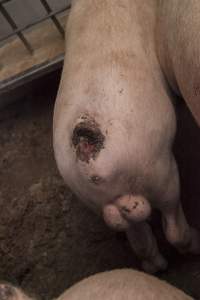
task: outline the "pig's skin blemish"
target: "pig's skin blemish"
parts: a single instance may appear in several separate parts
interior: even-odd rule
[[[123,94],[124,89],[122,87],[119,91],[119,94]]]
[[[90,178],[92,182],[93,183],[97,185],[100,184],[101,180],[101,177],[97,176],[98,175],[94,175],[90,177]]]
[[[109,125],[113,126],[112,125],[112,121],[109,121]]]
[[[138,202],[135,202],[132,208],[135,209],[136,209],[139,204]],[[143,204],[144,204],[144,203],[143,202]]]
[[[0,287],[0,298],[1,300],[5,300],[14,299],[16,295],[14,287],[13,287],[8,284],[4,283],[2,284],[1,282]]]
[[[99,125],[95,120],[91,118],[87,115],[84,115],[80,117],[82,121],[76,125],[73,131],[72,138],[72,143],[75,148],[76,152],[77,159],[89,163],[90,158],[95,159],[100,151],[104,146],[105,137],[102,133]]]

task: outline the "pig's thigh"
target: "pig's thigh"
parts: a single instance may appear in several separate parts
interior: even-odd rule
[[[152,232],[151,228],[149,224],[145,222],[138,222],[140,223],[135,223],[131,225],[129,229],[127,231],[127,237],[135,254],[136,254],[138,258],[142,260],[142,267],[146,272],[150,273],[154,273],[161,270],[165,270],[167,267],[167,263],[163,256],[160,253],[157,244],[156,240]]]
[[[163,228],[167,240],[181,252],[190,252],[195,254],[200,253],[200,236],[197,230],[189,226],[186,219],[181,205],[179,191],[179,178],[177,166],[174,157],[171,161],[171,163],[167,180],[165,182],[165,191],[160,193],[160,198],[157,202],[157,206],[160,210],[162,214],[162,218]]]
[[[175,92],[182,95],[200,127],[200,49],[200,1],[198,0],[191,1],[185,0],[160,0],[158,6],[158,22],[156,27],[157,37],[156,41],[159,59],[163,70],[171,86]]]

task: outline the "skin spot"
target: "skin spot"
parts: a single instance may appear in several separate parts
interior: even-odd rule
[[[93,183],[97,185],[101,182],[101,177],[97,176],[98,175],[94,175],[90,177],[90,178],[92,182]]]
[[[124,90],[122,87],[119,91],[119,94],[123,94]]]
[[[135,202],[132,208],[135,209],[136,209],[139,203],[137,202]]]
[[[109,125],[112,126],[112,121],[109,121]]]
[[[76,152],[77,159],[89,163],[90,159],[94,159],[95,160],[101,149],[104,148],[104,144],[105,138],[100,129],[100,127],[96,121],[87,115],[81,117],[82,121],[78,124],[76,126],[73,131],[72,138],[72,143],[75,148]]]

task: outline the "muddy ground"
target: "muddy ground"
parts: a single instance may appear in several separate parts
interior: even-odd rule
[[[52,116],[54,103],[59,77],[59,71],[41,81],[35,82],[28,92],[24,94],[18,102],[11,104],[4,109],[0,111],[0,279],[9,281],[46,300],[58,295],[65,289],[82,278],[94,273],[115,268],[128,267],[138,268],[138,264],[124,235],[113,232],[107,228],[101,220],[80,203],[72,193],[64,184],[58,173],[53,155],[52,142]],[[200,132],[182,101],[178,99],[177,112],[178,110],[179,129],[176,141],[175,151],[181,174],[182,197],[185,211],[190,223],[200,227],[200,167]],[[169,260],[169,268],[167,272],[158,275],[193,295],[196,299],[200,298],[200,258],[193,256],[181,256],[165,242],[162,234],[159,217],[155,216],[153,227],[159,238],[161,248]]]

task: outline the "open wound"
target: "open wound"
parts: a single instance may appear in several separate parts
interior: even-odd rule
[[[82,121],[76,125],[76,126],[73,131],[72,138],[72,143],[75,148],[76,152],[77,159],[89,163],[90,158],[91,159],[96,159],[97,156],[101,149],[104,148],[104,142],[105,138],[95,120],[86,115],[81,117]]]

